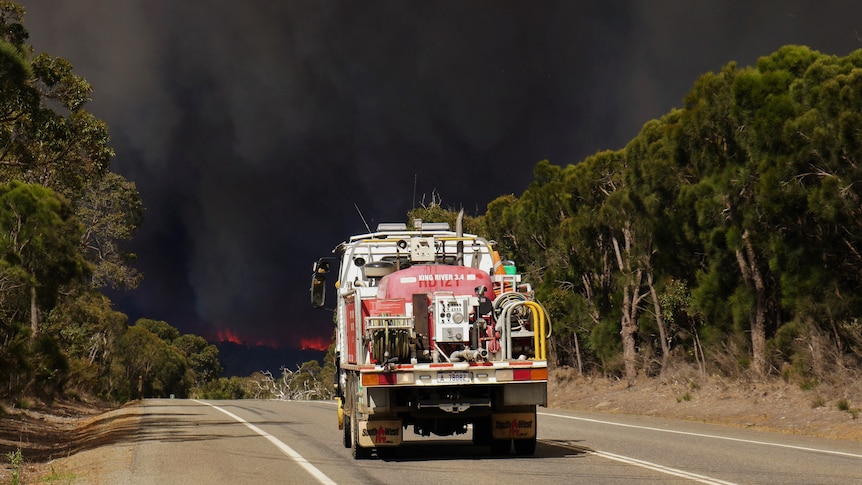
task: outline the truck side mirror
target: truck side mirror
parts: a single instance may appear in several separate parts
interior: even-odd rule
[[[312,278],[311,289],[311,303],[313,307],[318,308],[324,307],[325,302],[325,274],[315,272]]]
[[[320,274],[324,274],[329,272],[330,266],[329,262],[323,259],[322,259],[315,262],[313,266],[313,273]]]

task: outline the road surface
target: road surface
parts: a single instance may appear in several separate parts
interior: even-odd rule
[[[131,411],[139,414],[140,426],[125,429],[114,450],[90,450],[112,461],[112,466],[78,474],[76,483],[191,484],[370,484],[458,483],[463,484],[561,484],[674,483],[841,484],[862,482],[862,443],[830,440],[707,425],[685,421],[539,408],[537,449],[534,457],[492,456],[486,447],[472,446],[470,436],[419,438],[406,431],[406,443],[389,455],[368,460],[354,460],[349,449],[343,447],[342,432],[336,427],[336,406],[334,402],[254,401],[145,400]]]

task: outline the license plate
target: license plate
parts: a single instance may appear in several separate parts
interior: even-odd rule
[[[468,372],[438,372],[437,381],[441,383],[467,383],[471,382],[472,378],[472,373]]]

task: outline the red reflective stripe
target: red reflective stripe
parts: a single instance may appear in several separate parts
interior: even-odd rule
[[[513,372],[513,380],[518,381],[531,380],[531,373],[530,369],[514,369]]]

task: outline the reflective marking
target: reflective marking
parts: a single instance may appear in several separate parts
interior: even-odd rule
[[[814,448],[792,445],[729,437],[665,429],[604,421],[600,420],[539,412],[540,415],[590,422],[601,424],[655,431],[669,433],[716,439],[762,445],[829,454],[858,458],[862,458],[862,455],[846,452]]]
[[[319,483],[327,485],[337,485],[337,484],[298,453],[281,441],[258,427],[246,421],[242,418],[220,407],[203,401],[193,400],[195,402],[209,406],[229,416],[235,420],[243,424],[256,433],[265,438],[272,443],[295,462],[311,474]]]
[[[729,482],[668,467],[645,461],[601,451],[594,451],[590,453],[604,458],[656,471],[670,475],[688,479],[702,483],[718,485],[734,485],[734,482]]]
[[[546,442],[553,446],[558,446],[571,449],[585,455],[596,455],[608,459],[674,476],[709,484],[722,485],[736,485],[732,482],[728,482],[713,478],[649,462],[607,452],[599,451],[569,442],[561,442],[545,440],[538,440],[541,442]]]

